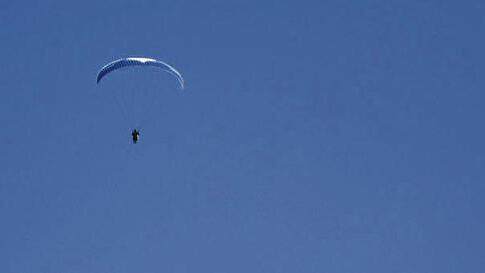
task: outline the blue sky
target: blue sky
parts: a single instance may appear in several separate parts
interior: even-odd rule
[[[0,75],[0,119],[2,126],[0,157],[0,271],[4,273],[33,272],[147,273],[156,272],[483,272],[485,167],[484,87],[485,5],[482,1],[171,1],[83,1],[73,3],[62,1],[5,1],[0,4],[0,36],[3,64]],[[96,71],[107,62],[125,56],[148,56],[170,62],[184,74],[187,92],[177,91],[173,80],[163,75],[144,84],[160,87],[160,93],[140,100],[140,106],[157,99],[160,103],[143,126],[141,143],[130,144],[130,127],[111,98],[95,83]],[[125,83],[119,82],[114,89],[122,89]]]

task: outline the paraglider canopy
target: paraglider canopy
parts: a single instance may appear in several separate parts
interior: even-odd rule
[[[180,89],[184,89],[184,80],[180,72],[170,65],[162,61],[144,57],[130,57],[128,58],[124,58],[116,60],[107,64],[98,71],[97,78],[97,84],[107,75],[112,72],[125,67],[134,66],[148,66],[157,67],[171,74],[176,77],[180,85]]]

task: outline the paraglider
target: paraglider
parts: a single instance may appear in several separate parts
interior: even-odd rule
[[[111,73],[126,67],[153,67],[160,70],[168,73],[175,77],[178,82],[180,89],[183,90],[184,88],[184,80],[180,72],[172,66],[162,61],[150,58],[142,57],[129,57],[127,58],[122,58],[109,63],[105,65],[98,71],[96,79],[96,83],[99,84],[104,79]],[[129,105],[130,103],[126,100],[135,100],[137,90],[127,90],[127,93],[132,92],[131,96],[124,97],[124,90],[115,92],[115,97],[119,95],[120,104],[122,111],[125,116],[130,114],[124,112],[137,112],[133,109],[128,108],[134,108],[135,105]],[[135,144],[139,141],[140,135],[140,131],[137,129],[133,129],[131,133],[133,143]],[[131,126],[138,127],[140,124],[131,124]],[[148,100],[152,100],[149,97]],[[134,88],[138,89],[138,87]]]
[[[135,145],[137,143],[139,139],[140,133],[137,129],[133,129],[132,134],[132,140]]]

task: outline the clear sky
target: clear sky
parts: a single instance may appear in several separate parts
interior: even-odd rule
[[[78,1],[0,1],[0,46],[2,53],[0,92],[0,273],[60,273],[256,272],[409,273],[484,272],[485,232],[484,203],[485,185],[485,90],[485,2],[441,0],[279,1],[173,1],[82,0]],[[160,81],[154,80],[159,94],[139,100],[141,104],[161,100],[142,129],[141,143],[130,144],[130,126],[104,88],[96,85],[96,72],[104,63],[126,56],[147,56],[170,62],[184,74],[187,91],[178,91],[173,80],[160,73]]]

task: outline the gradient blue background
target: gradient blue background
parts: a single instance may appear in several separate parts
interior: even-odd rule
[[[360,272],[484,272],[485,124],[484,120],[485,10],[484,1],[402,1],[376,0],[348,1],[76,1],[0,1],[0,45],[3,57],[0,72],[0,273],[88,272],[92,273],[171,272]],[[116,107],[95,84],[96,72],[102,65],[120,56],[152,56],[174,64],[186,76],[187,92],[163,91],[163,104],[145,129],[141,144],[131,145],[129,130]]]

